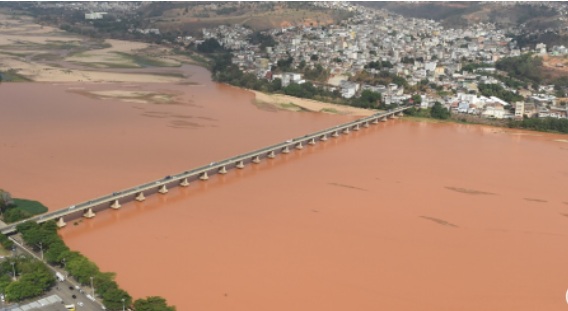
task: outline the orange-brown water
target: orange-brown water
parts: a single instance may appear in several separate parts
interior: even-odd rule
[[[346,116],[261,110],[250,102],[255,98],[251,93],[230,86],[212,83],[207,70],[194,66],[184,66],[192,75],[192,81],[199,85],[135,84],[97,84],[5,83],[0,86],[0,188],[10,191],[13,196],[41,200],[50,210],[57,209],[129,187],[216,161],[351,120]],[[175,104],[152,105],[112,100],[99,100],[81,95],[76,92],[106,90],[135,91],[163,91],[180,94]]]
[[[121,210],[101,213],[94,219],[61,231],[67,242],[93,259],[104,269],[118,272],[118,282],[137,297],[153,294],[164,295],[181,310],[483,310],[562,310],[565,306],[568,228],[568,198],[566,191],[568,151],[561,142],[551,142],[552,136],[524,137],[493,133],[497,129],[482,127],[390,121],[385,124],[271,160],[203,182],[194,183],[187,189],[173,189],[169,194],[150,197],[146,202],[125,204]]]
[[[118,211],[107,210],[75,226],[71,224],[60,232],[71,248],[83,252],[104,270],[118,272],[117,282],[135,296],[162,295],[181,310],[410,310],[562,310],[566,308],[568,216],[568,143],[553,140],[567,138],[555,135],[525,136],[499,133],[499,128],[393,120],[361,131],[238,170],[159,195],[149,196],[145,202],[127,203]],[[17,196],[36,198],[58,207],[145,181],[345,121],[347,117],[301,113],[267,112],[250,105],[250,94],[228,87],[204,83],[204,91],[195,91],[195,106],[147,106],[89,99],[59,91],[54,86],[34,86],[56,97],[77,99],[71,103],[27,93],[9,96],[19,105],[8,105],[11,126],[0,123],[3,135],[0,183]],[[208,117],[196,123],[206,126],[188,129],[171,128],[172,114]],[[133,106],[170,113],[168,118],[149,118]],[[0,92],[14,94],[18,84],[7,88],[3,84]],[[19,98],[43,99],[50,102],[33,103]]]

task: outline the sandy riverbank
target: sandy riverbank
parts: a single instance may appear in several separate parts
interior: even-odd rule
[[[292,104],[306,110],[314,112],[334,113],[336,114],[356,116],[370,116],[380,111],[376,110],[371,110],[348,106],[326,103],[318,101],[300,98],[279,94],[274,94],[270,95],[254,90],[249,90],[255,94],[255,96],[258,101],[272,105],[278,108],[285,109],[286,105]]]

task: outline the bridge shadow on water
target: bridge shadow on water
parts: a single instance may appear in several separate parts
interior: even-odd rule
[[[305,145],[302,150],[292,149],[289,154],[285,154],[279,153],[274,159],[262,158],[261,162],[257,164],[248,161],[243,169],[232,168],[227,170],[227,174],[210,173],[209,180],[193,180],[188,187],[181,187],[179,186],[170,188],[168,193],[164,194],[157,193],[147,196],[145,201],[140,202],[134,201],[124,203],[120,209],[114,210],[109,208],[97,211],[97,216],[92,219],[83,219],[81,226],[85,226],[89,229],[94,229],[103,228],[117,223],[123,220],[133,219],[143,211],[148,211],[165,210],[171,205],[199,196],[203,195],[207,192],[214,191],[219,188],[228,186],[245,178],[251,178],[266,171],[284,166],[314,155],[327,150],[342,146],[346,146],[350,140],[355,139],[369,135],[384,128],[394,121],[384,123],[380,123],[376,125],[372,125],[368,128],[362,128],[358,131],[351,131],[349,135],[342,134],[336,138],[331,137],[326,141],[319,141],[314,145]],[[75,235],[63,228],[61,233],[65,236],[70,236]],[[76,223],[80,219],[76,219],[71,221]]]

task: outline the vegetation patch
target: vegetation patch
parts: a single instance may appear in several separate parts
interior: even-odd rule
[[[36,215],[44,213],[48,211],[48,208],[40,202],[38,201],[29,200],[25,199],[14,198],[13,200],[16,208],[19,208],[31,214],[32,215]]]
[[[0,189],[0,213],[2,213],[2,220],[7,223],[15,222],[32,217],[33,215],[37,215],[46,212],[48,209],[44,205],[37,201],[22,199],[12,198],[10,193],[6,191]]]

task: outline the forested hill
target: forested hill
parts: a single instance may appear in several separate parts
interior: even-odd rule
[[[406,17],[424,18],[439,21],[446,27],[453,28],[463,28],[471,24],[479,22],[488,22],[495,23],[505,26],[517,26],[521,24],[525,24],[527,28],[557,27],[564,23],[558,19],[559,15],[557,11],[551,8],[526,4],[519,4],[504,6],[497,3],[463,2],[404,2],[396,1],[394,2],[358,2],[358,4],[370,7],[379,8],[383,8]]]

